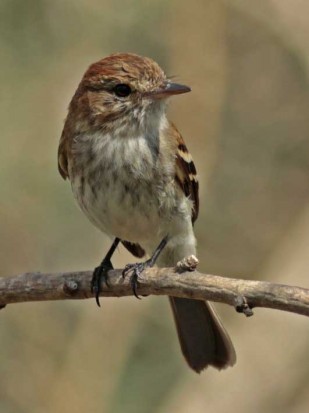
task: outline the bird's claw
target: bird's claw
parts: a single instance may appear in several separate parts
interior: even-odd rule
[[[96,295],[95,296],[96,302],[99,307],[100,307],[99,297],[101,290],[101,282],[102,278],[108,288],[110,287],[108,280],[108,271],[112,269],[113,269],[113,267],[110,261],[103,261],[99,266],[94,269],[92,278],[91,283],[91,292]]]
[[[150,260],[141,263],[127,264],[124,269],[122,273],[123,278],[128,275],[128,273],[132,272],[132,275],[130,281],[131,286],[133,293],[136,298],[141,299],[138,294],[137,292],[138,282],[138,278],[146,268],[148,268],[152,266],[152,264]]]

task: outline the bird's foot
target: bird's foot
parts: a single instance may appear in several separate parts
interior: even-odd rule
[[[99,266],[94,269],[91,284],[91,292],[96,295],[95,296],[96,302],[100,308],[99,295],[101,291],[101,281],[103,280],[108,288],[109,287],[110,287],[108,280],[108,271],[112,269],[113,269],[113,267],[110,260],[103,260],[101,264]]]
[[[139,295],[137,294],[138,278],[146,268],[150,268],[154,265],[152,259],[140,263],[128,264],[125,267],[122,273],[123,278],[129,274],[131,272],[132,272],[132,276],[131,277],[130,282],[134,296],[139,299],[140,299]]]

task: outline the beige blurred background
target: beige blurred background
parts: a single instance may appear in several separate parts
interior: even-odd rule
[[[307,0],[198,0],[194,1],[46,0],[2,0],[0,6],[0,110],[1,128],[0,151],[0,249],[1,275],[7,276],[29,271],[49,272],[90,269],[97,265],[109,246],[109,240],[92,226],[74,204],[69,185],[57,173],[56,154],[67,106],[81,76],[89,64],[112,52],[129,51],[150,56],[159,62],[169,74],[192,87],[192,93],[173,100],[169,114],[181,130],[198,168],[201,185],[201,211],[196,230],[199,246],[200,270],[220,274],[292,284],[308,287],[309,245],[309,94],[308,90],[309,38],[309,4]],[[254,317],[247,319],[227,306],[217,306],[237,348],[238,362],[234,368],[219,373],[212,368],[196,376],[183,362],[166,298],[150,297],[139,301],[133,298],[104,299],[100,311],[92,300],[77,302],[32,303],[7,306],[0,316],[0,413],[83,412],[126,413],[278,412],[307,412],[309,404],[309,322],[305,317],[264,309],[256,309]],[[134,259],[120,249],[114,258],[115,267],[120,267]]]

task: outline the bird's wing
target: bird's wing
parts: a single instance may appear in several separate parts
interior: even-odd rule
[[[67,147],[68,141],[65,136],[65,129],[64,127],[60,141],[58,149],[58,170],[62,177],[64,179],[68,178],[68,168],[67,151]]]
[[[193,202],[192,217],[192,222],[194,223],[198,216],[199,210],[199,186],[196,169],[191,155],[188,150],[182,137],[175,126],[171,123],[171,133],[175,138],[177,142],[176,151],[176,162],[175,177],[176,181],[183,191],[186,196],[190,198]]]

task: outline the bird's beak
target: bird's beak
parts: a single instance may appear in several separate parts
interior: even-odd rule
[[[180,84],[168,82],[164,86],[155,90],[144,93],[144,97],[149,97],[155,99],[160,99],[167,98],[171,96],[186,93],[191,91],[191,88],[187,86]]]

